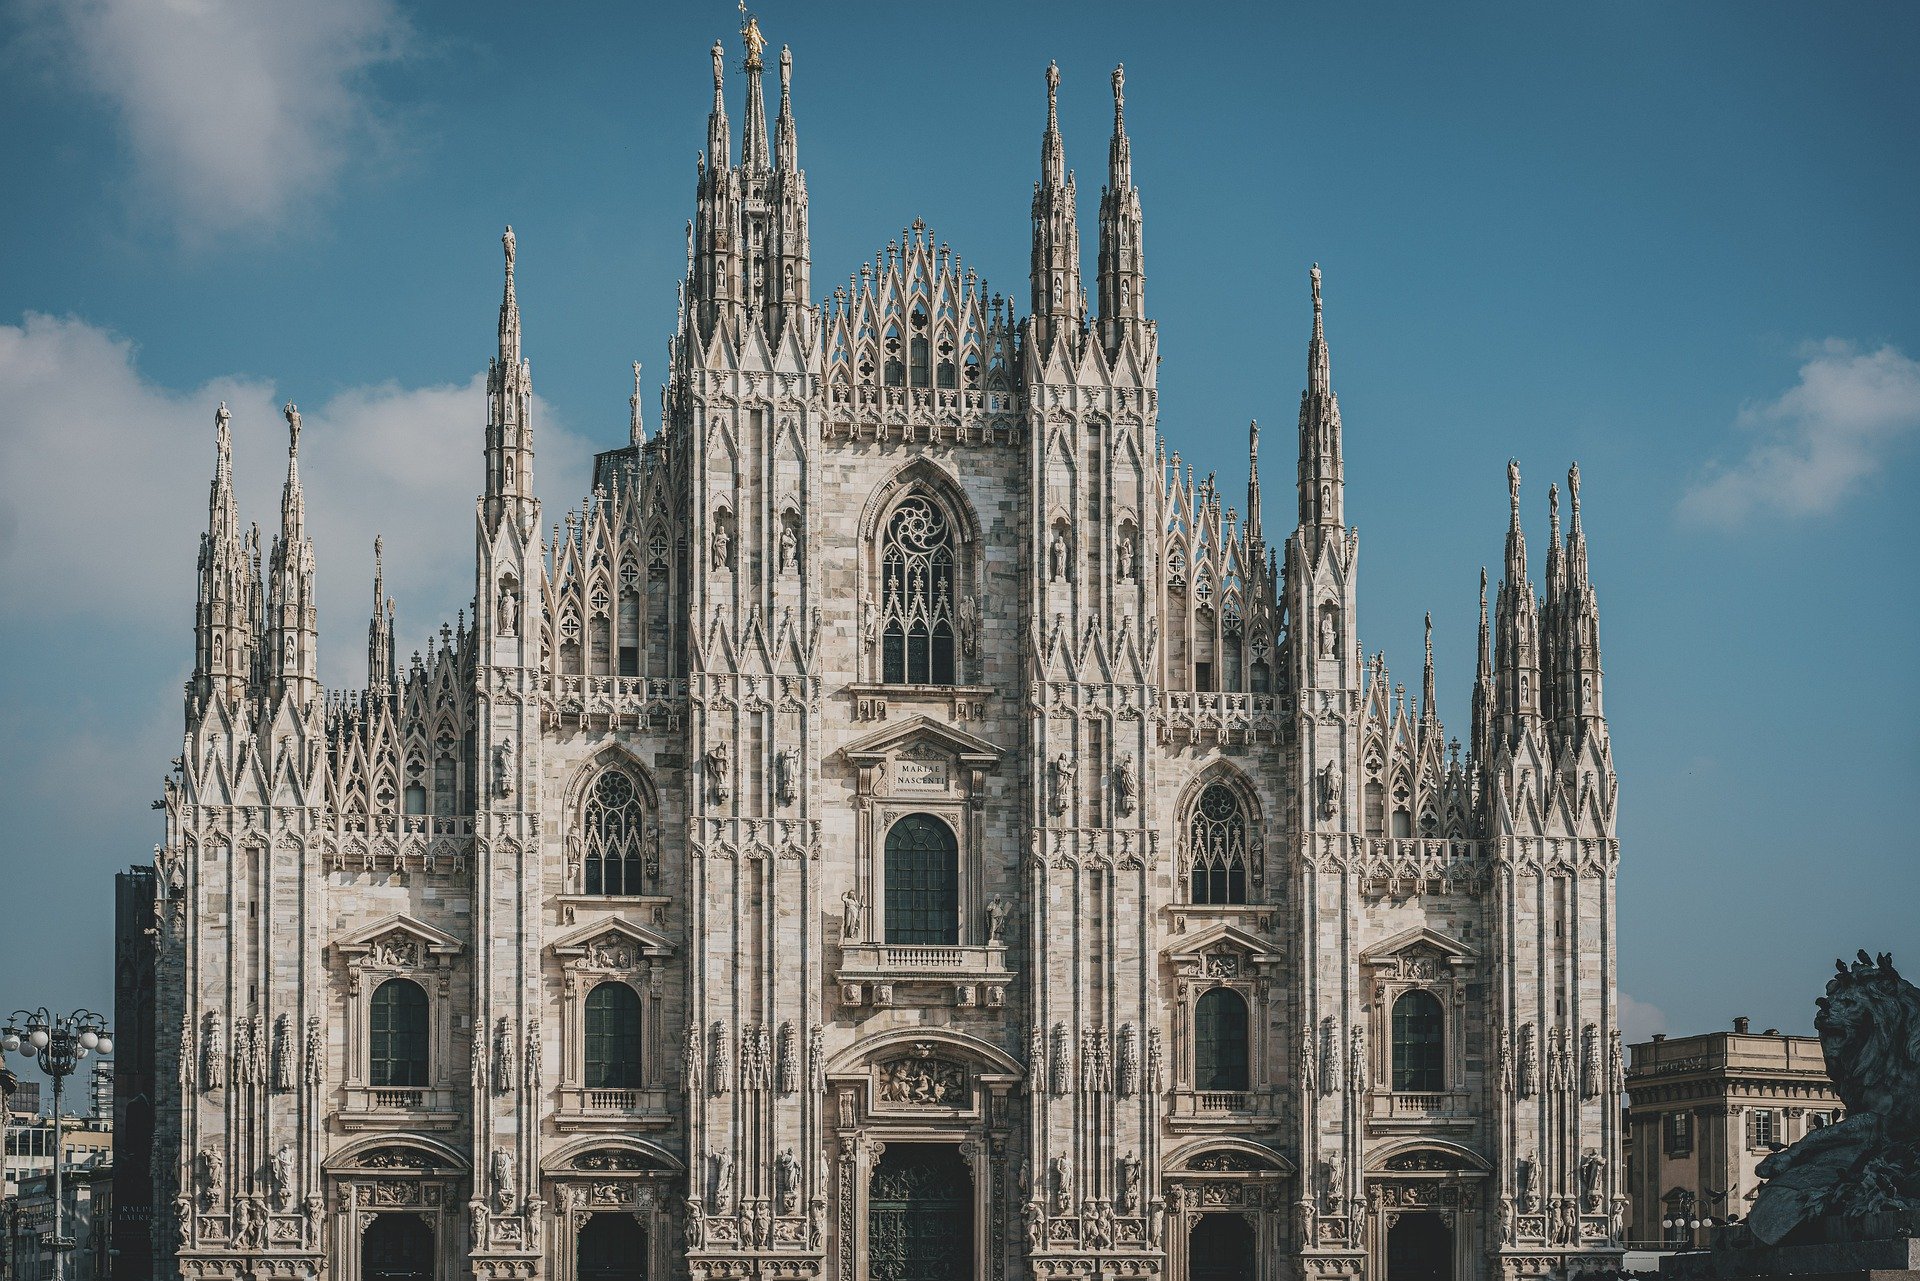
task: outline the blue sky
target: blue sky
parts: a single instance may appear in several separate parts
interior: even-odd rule
[[[1268,423],[1268,523],[1288,518],[1292,416],[1304,374],[1307,266],[1319,261],[1347,441],[1350,515],[1363,532],[1361,639],[1416,685],[1422,611],[1433,610],[1444,718],[1465,734],[1478,566],[1499,563],[1508,456],[1521,459],[1529,532],[1544,548],[1546,483],[1580,460],[1622,797],[1621,976],[1633,1032],[1721,1027],[1732,1015],[1805,1031],[1828,958],[1864,945],[1920,961],[1913,780],[1919,761],[1914,483],[1920,479],[1920,112],[1911,93],[1920,14],[1912,5],[897,6],[768,3],[762,27],[793,48],[801,162],[809,173],[816,291],[824,294],[917,216],[1000,291],[1022,295],[1047,60],[1060,61],[1067,161],[1079,171],[1088,262],[1110,117],[1107,71],[1125,61],[1136,173],[1146,210],[1147,302],[1162,331],[1162,431],[1186,458],[1241,492],[1247,419]],[[339,685],[361,676],[373,533],[382,532],[405,645],[417,645],[470,596],[472,511],[503,222],[516,225],[526,335],[541,412],[540,488],[554,517],[583,490],[587,454],[624,439],[630,360],[645,360],[653,415],[709,94],[707,46],[739,25],[729,5],[254,3],[16,0],[0,8],[6,196],[0,209],[0,945],[0,1005],[110,1005],[111,873],[148,856],[162,829],[148,807],[178,740],[215,401],[232,403],[245,515],[269,522],[285,462],[278,402],[298,399],[308,426],[301,453],[322,578],[323,676]]]

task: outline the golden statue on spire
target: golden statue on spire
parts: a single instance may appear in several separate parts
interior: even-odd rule
[[[746,51],[745,66],[750,69],[756,69],[762,66],[761,54],[766,44],[766,39],[761,33],[757,23],[757,18],[748,12],[743,0],[738,5],[744,21],[741,34]]]

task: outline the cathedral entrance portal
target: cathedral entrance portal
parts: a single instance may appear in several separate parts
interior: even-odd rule
[[[1252,1225],[1240,1214],[1204,1214],[1197,1219],[1189,1237],[1188,1260],[1188,1281],[1255,1281],[1255,1233]]]
[[[1402,1214],[1389,1228],[1387,1240],[1387,1281],[1452,1281],[1454,1246],[1452,1232],[1440,1215],[1427,1213]]]
[[[872,1173],[868,1200],[868,1281],[970,1281],[974,1227],[972,1176],[956,1144],[889,1143]]]
[[[435,1245],[433,1229],[418,1215],[405,1213],[384,1213],[376,1216],[366,1230],[362,1239],[361,1281],[432,1281],[435,1276]]]
[[[646,1281],[648,1245],[645,1231],[629,1213],[593,1213],[580,1232],[577,1245],[576,1281]]]

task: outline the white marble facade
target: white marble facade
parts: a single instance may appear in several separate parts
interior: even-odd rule
[[[1298,518],[1266,538],[1258,468],[1240,509],[1165,448],[1119,70],[1090,308],[1051,69],[1024,315],[920,225],[817,302],[785,50],[769,149],[758,29],[748,29],[743,141],[732,147],[721,54],[658,430],[647,433],[636,389],[630,444],[599,456],[594,495],[552,526],[533,495],[535,437],[510,234],[477,516],[476,609],[402,666],[377,576],[365,691],[326,692],[317,684],[314,561],[293,461],[272,546],[241,532],[223,407],[200,585],[184,754],[165,783],[160,1074],[178,1093],[161,1112],[162,1268],[191,1277],[876,1277],[937,1247],[968,1277],[1392,1278],[1423,1257],[1461,1278],[1563,1276],[1617,1261],[1622,1201],[1614,939],[1615,795],[1576,471],[1563,542],[1556,498],[1543,595],[1529,582],[1515,468],[1502,582],[1483,622],[1470,745],[1445,740],[1429,653],[1417,701],[1359,643],[1357,533],[1344,522],[1342,449],[1316,270],[1298,440]],[[963,1225],[928,1247],[925,1224]]]

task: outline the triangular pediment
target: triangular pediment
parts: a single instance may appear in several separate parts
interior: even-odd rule
[[[394,937],[417,942],[431,955],[456,955],[465,950],[465,945],[455,937],[404,913],[398,913],[382,918],[335,942],[333,947],[344,956],[365,955]]]
[[[916,744],[931,744],[952,754],[963,764],[974,768],[989,769],[997,765],[1003,754],[1002,749],[994,744],[921,714],[901,724],[890,726],[842,750],[848,760],[858,765],[874,765]]]
[[[665,956],[672,952],[671,944],[659,934],[617,916],[592,922],[575,929],[555,940],[549,947],[556,956],[568,958],[587,956],[601,948],[630,948],[645,956]]]
[[[1362,952],[1361,959],[1363,963],[1375,963],[1410,954],[1426,952],[1454,964],[1477,959],[1478,952],[1466,944],[1430,928],[1422,927],[1401,933]]]
[[[1167,956],[1172,961],[1197,961],[1207,954],[1230,948],[1246,953],[1257,961],[1278,958],[1278,952],[1257,936],[1231,923],[1222,921],[1191,934],[1180,937],[1176,945],[1168,949]]]

